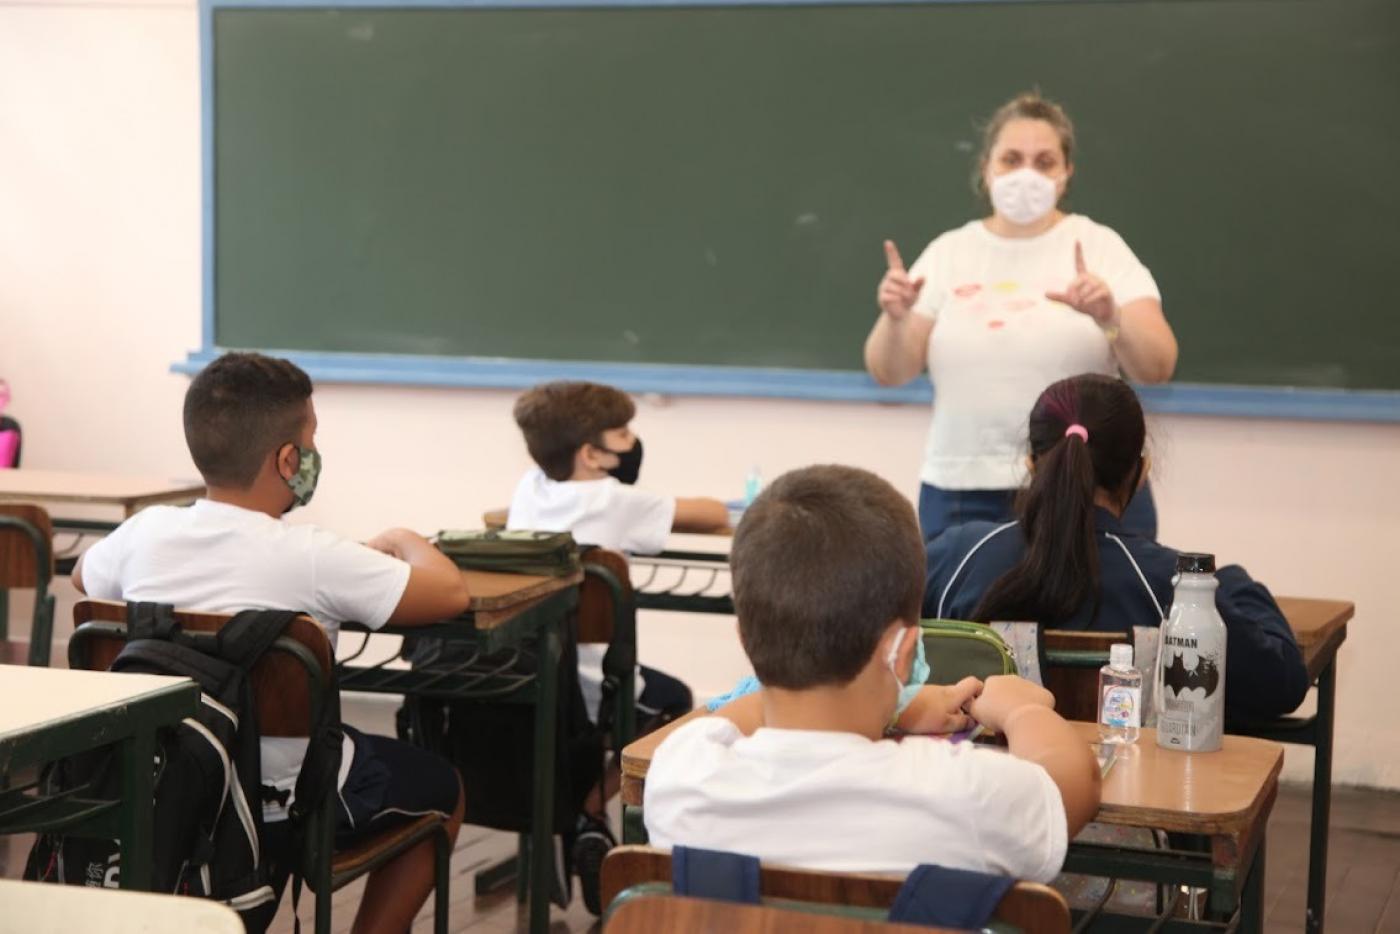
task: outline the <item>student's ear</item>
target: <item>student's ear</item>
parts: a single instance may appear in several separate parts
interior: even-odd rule
[[[274,467],[281,478],[285,481],[290,481],[296,474],[299,468],[299,454],[296,446],[289,443],[280,446],[274,454]]]
[[[1146,484],[1150,475],[1152,466],[1152,459],[1150,454],[1144,452],[1141,458],[1141,468],[1138,479],[1136,489],[1139,490]]]
[[[917,649],[917,640],[922,636],[918,626],[909,626],[902,620],[896,620],[890,624],[878,645],[877,658],[881,668],[887,668],[890,652],[901,632],[905,633],[896,651],[893,666],[896,676],[902,681],[907,678],[912,668],[914,655]]]
[[[1036,472],[1036,461],[1033,455],[1027,455],[1025,463],[1029,476],[1034,476]]]

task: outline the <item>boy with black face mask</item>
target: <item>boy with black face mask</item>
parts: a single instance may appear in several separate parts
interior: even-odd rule
[[[721,501],[705,498],[680,498],[636,489],[643,448],[630,426],[636,407],[628,395],[612,387],[588,382],[557,381],[537,386],[519,397],[513,411],[536,467],[528,471],[517,486],[510,506],[507,528],[572,533],[577,543],[624,553],[654,553],[662,550],[671,531],[718,532],[728,529],[728,511]],[[643,665],[638,670],[638,723],[655,725],[690,711],[692,694],[681,681]],[[601,814],[604,796],[595,793],[585,807],[595,813],[578,835],[573,854],[591,909],[596,901],[596,866],[602,853],[584,853],[590,846],[604,852],[612,842]],[[579,680],[589,717],[596,722],[601,697],[603,645],[579,645]]]
[[[628,395],[612,387],[588,382],[558,381],[537,386],[519,397],[513,412],[537,468],[527,472],[516,489],[509,511],[508,528],[571,532],[579,543],[626,553],[654,553],[662,550],[671,531],[714,532],[726,530],[729,518],[723,502],[707,498],[680,498],[634,489],[642,461],[642,441],[630,430],[636,407]]]

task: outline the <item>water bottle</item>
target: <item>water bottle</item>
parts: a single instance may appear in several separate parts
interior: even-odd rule
[[[1105,743],[1132,744],[1138,739],[1141,723],[1142,674],[1133,664],[1133,647],[1128,644],[1113,644],[1110,650],[1110,663],[1101,668],[1099,678],[1099,703],[1098,716],[1100,740]]]
[[[1178,576],[1169,617],[1163,622],[1154,682],[1158,746],[1189,752],[1218,751],[1222,742],[1226,677],[1226,628],[1215,606],[1216,581],[1214,555],[1197,553],[1181,553],[1176,564]]]
[[[762,479],[760,471],[757,466],[752,466],[745,479],[744,500],[744,504],[745,508],[752,504],[762,490]]]

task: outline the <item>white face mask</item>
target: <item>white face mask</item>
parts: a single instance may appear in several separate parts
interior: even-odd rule
[[[990,196],[995,211],[1011,222],[1021,226],[1030,225],[1046,217],[1055,207],[1057,200],[1057,187],[1056,182],[1032,168],[1024,167],[993,178],[990,187]]]

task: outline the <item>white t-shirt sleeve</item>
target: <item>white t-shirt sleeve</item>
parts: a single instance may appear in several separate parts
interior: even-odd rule
[[[1103,279],[1108,285],[1116,302],[1121,305],[1140,299],[1154,299],[1160,301],[1161,295],[1153,276],[1118,233],[1102,225],[1096,225],[1096,235],[1093,239],[1093,247],[1085,243],[1086,263],[1089,271]]]
[[[406,588],[411,570],[407,563],[358,543],[316,528],[312,532],[311,571],[315,614],[338,622],[355,621],[373,629],[382,627],[396,608]]]
[[[970,800],[966,809],[977,850],[983,854],[987,871],[1001,873],[1025,880],[1048,883],[1060,872],[1066,854],[1068,839],[1067,817],[1058,788],[1042,766],[996,750],[971,749],[965,760],[966,778],[963,786]]]
[[[690,840],[705,840],[708,834],[694,825],[712,820],[705,788],[706,781],[722,780],[723,761],[732,746],[742,735],[737,726],[726,717],[712,716],[700,718],[678,729],[655,749],[645,778],[643,815],[651,845],[667,849]]]
[[[145,518],[145,513],[138,513],[125,521],[116,529],[96,542],[84,552],[82,559],[81,579],[86,595],[95,599],[114,600],[123,600],[122,571],[135,529]]]
[[[913,308],[914,312],[929,318],[936,319],[944,304],[951,285],[949,253],[950,243],[947,232],[931,242],[908,268],[908,274],[911,281],[923,277],[925,282]]]
[[[608,504],[605,521],[617,531],[616,539],[622,552],[640,554],[652,554],[663,551],[674,524],[676,505],[676,498],[648,492],[619,484],[613,490],[612,502]]]

